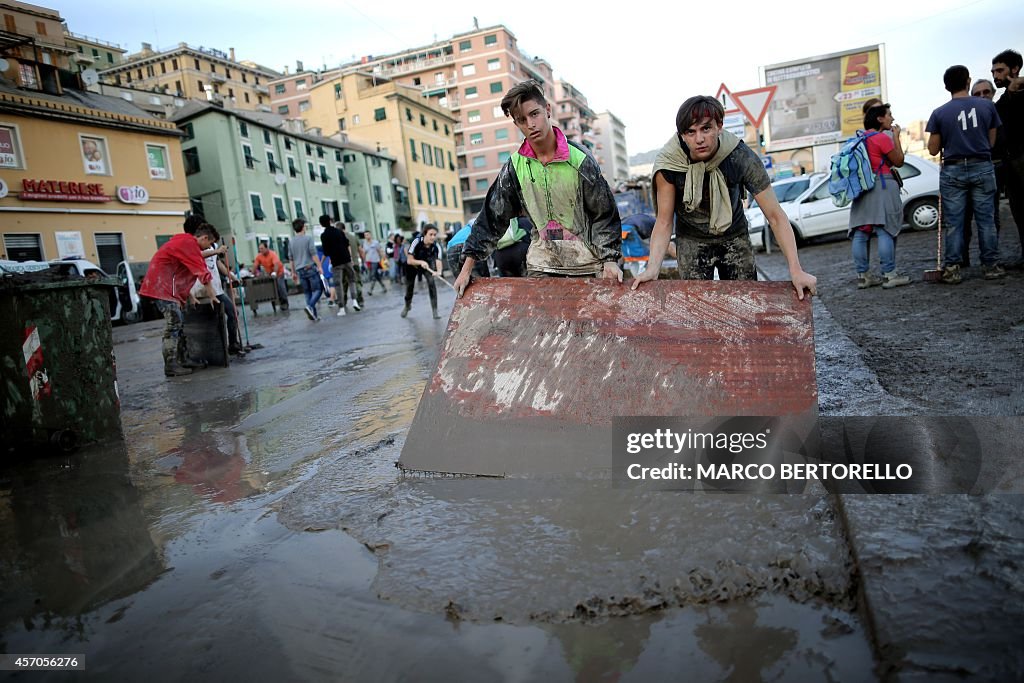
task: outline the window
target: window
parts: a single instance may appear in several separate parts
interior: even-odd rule
[[[229,70],[226,66],[225,68],[225,75],[227,79],[231,79],[231,75],[230,68]]]
[[[432,181],[427,181],[426,183],[428,198],[428,204],[433,206],[438,204],[437,197],[437,190],[436,183]]]
[[[495,131],[495,141],[504,141],[509,139],[509,130],[506,128],[500,128]]]
[[[475,123],[481,121],[481,115],[480,110],[472,110],[468,112],[468,123]]]
[[[325,184],[329,184],[329,176],[327,171],[327,167],[323,164],[319,165],[320,178],[321,182]]]
[[[475,75],[476,69],[474,64],[470,63],[471,64],[466,64],[462,66],[462,76],[470,76]]]
[[[268,169],[269,173],[275,173],[280,169],[276,163],[276,159],[272,150],[268,149],[265,150],[267,159]]]
[[[435,166],[439,168],[444,168],[444,155],[443,150],[439,147],[434,147],[434,156]]]
[[[285,138],[285,149],[290,151],[293,147],[293,143],[291,138]]]
[[[176,58],[172,58],[172,70],[177,71],[179,68],[178,64],[178,60]]]
[[[426,165],[431,166],[433,165],[431,147],[426,142],[422,143],[422,148],[423,160]]]
[[[289,113],[289,106],[287,105],[279,105],[278,110],[278,114],[281,115],[288,115]]]
[[[478,97],[477,87],[473,86],[471,87],[467,87],[465,91],[465,98],[470,99]]]
[[[194,139],[194,129],[192,123],[186,123],[180,126],[184,134],[183,140],[190,140]]]
[[[470,136],[470,145],[477,145],[482,144],[483,140],[483,133],[472,133]]]
[[[307,168],[310,180],[315,182],[317,179],[316,171],[314,165],[312,161],[307,161]]]
[[[256,193],[249,193],[252,210],[252,216],[254,221],[261,221],[265,220],[265,214],[262,208],[262,198],[260,194]]]
[[[288,218],[285,208],[283,197],[275,195],[273,198],[277,222],[286,222]]]
[[[343,99],[343,94],[342,86],[340,83],[336,83],[334,86],[335,99]]]
[[[286,88],[285,84],[276,84],[275,87],[275,94],[283,94],[286,92]]]
[[[449,128],[447,124],[444,124],[444,132],[445,136],[448,136],[450,133]]]
[[[240,135],[245,138],[249,138],[249,133],[247,123],[243,121],[240,121],[239,124]]]
[[[181,81],[176,79],[175,84],[175,88],[176,94],[180,96],[182,93],[182,88]]]
[[[321,214],[329,216],[334,221],[340,220],[340,218],[338,202],[333,200],[321,200]]]
[[[183,157],[186,176],[189,175],[200,172],[200,166],[198,152],[197,148],[183,149]]]
[[[312,147],[310,143],[306,143],[305,146],[305,151],[307,156],[311,156],[313,152]]]
[[[200,71],[201,69],[199,60],[196,58],[194,58],[194,66],[196,71]]]
[[[486,191],[488,188],[488,183],[487,179],[480,178],[475,181],[475,187],[477,191]]]
[[[46,26],[44,22],[40,21],[36,21],[36,29],[38,34],[44,36],[46,35]]]
[[[445,185],[441,185],[440,190],[441,188],[441,198],[442,206],[447,207],[447,190]]]
[[[307,89],[307,83],[305,78],[295,80],[296,90],[303,90]]]
[[[151,65],[146,66],[146,71],[147,77],[151,78],[155,76],[155,71],[153,66]]]
[[[149,169],[149,175],[151,179],[166,180],[171,179],[169,160],[169,151],[167,146],[154,144],[146,144],[146,149],[147,161]]]
[[[325,153],[323,147],[318,145],[316,148],[316,151],[318,158],[323,158],[325,157]]]
[[[474,168],[482,168],[486,166],[486,156],[481,155],[473,157],[472,163]]]
[[[201,216],[205,216],[205,214],[202,199],[197,197],[191,197],[189,198],[191,213]],[[162,236],[157,234],[157,246],[158,248],[171,238],[171,235]],[[161,241],[161,236],[164,239]]]
[[[459,46],[460,51],[472,51],[472,40],[463,40],[465,41],[460,41]]]
[[[427,124],[425,115],[422,112],[419,116],[420,121],[421,125],[425,127]]]
[[[37,234],[4,234],[4,247],[8,259],[15,261],[45,261],[42,246],[41,235]]]
[[[345,175],[344,167],[337,167],[338,181],[340,185],[347,185],[347,178]]]
[[[500,59],[498,58],[494,58],[487,61],[487,71],[496,71],[500,70],[501,66]]]
[[[294,158],[289,156],[287,159],[287,164],[290,177],[294,178],[298,177],[299,173],[297,169],[296,163]]]
[[[263,136],[264,143],[267,145],[272,145],[272,140],[271,135],[269,130],[264,129],[262,132]]]
[[[414,162],[418,160],[417,150],[415,140],[410,138],[410,146],[411,158]]]
[[[311,107],[309,100],[303,100],[299,102],[298,109],[300,113],[308,112]]]
[[[255,160],[252,154],[252,150],[250,146],[244,143],[242,146],[243,157],[245,164],[246,168],[251,169],[255,169]]]
[[[12,33],[17,33],[16,21],[14,16],[10,14],[4,14],[5,24],[5,30]]]
[[[162,75],[167,73],[166,63],[161,61],[160,66]]]
[[[340,118],[339,120],[338,118],[339,131],[345,131],[346,129],[346,122],[345,118]]]
[[[386,109],[382,107],[374,109],[374,121],[382,121],[386,120]]]
[[[421,182],[420,179],[415,179],[415,184],[417,203],[422,204],[423,201],[422,198]]]
[[[448,151],[448,159],[449,169],[453,171],[455,170],[455,166],[452,159],[452,155],[451,151]]]
[[[413,116],[410,108],[406,107],[405,110],[406,119],[409,121],[413,121]]]
[[[95,175],[111,175],[111,170],[110,166],[106,140],[100,137],[95,137],[79,135],[81,153],[86,174]]]
[[[294,199],[293,204],[296,218],[305,218],[303,207],[302,200],[298,199]],[[281,258],[286,258],[282,256]]]
[[[452,192],[451,193],[453,206],[457,208],[458,206],[456,187],[453,184],[451,187]]]
[[[372,192],[374,200],[377,204],[383,203],[383,197],[382,190],[381,186],[377,185],[372,185]]]
[[[510,152],[504,151],[498,153],[498,162],[504,164],[509,160],[510,156]]]
[[[249,103],[250,101],[250,96],[248,92],[244,92],[243,95],[245,103]]]
[[[490,93],[494,94],[503,92],[502,81],[491,82],[489,87],[490,89]]]
[[[497,44],[497,34],[492,34],[484,37],[484,43],[485,46],[493,45]]]
[[[359,125],[360,123],[360,117],[358,114],[354,114],[356,115],[353,115],[353,125]]]
[[[436,119],[433,119],[432,122],[433,130],[438,132],[439,128],[439,127]]]
[[[505,117],[505,114],[500,105],[495,105],[492,110],[492,114],[496,120]]]
[[[106,55],[107,60],[109,64],[113,64],[114,60],[113,56],[111,52],[107,52]]]
[[[338,163],[342,163],[342,154],[341,150],[336,149],[334,152],[335,161]]]
[[[13,168],[11,169],[23,168],[21,146],[17,127],[6,125],[0,125],[0,168]]]
[[[247,74],[243,72],[242,75],[242,81],[243,83],[247,83]]]

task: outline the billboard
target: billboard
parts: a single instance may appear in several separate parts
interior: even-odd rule
[[[876,45],[827,55],[762,67],[762,83],[767,86],[776,85],[777,89],[764,122],[767,151],[773,152],[838,142],[852,136],[857,129],[862,128],[863,119],[862,104],[873,96],[885,99],[884,45]]]

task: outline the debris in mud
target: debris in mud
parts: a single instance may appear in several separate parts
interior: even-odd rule
[[[449,622],[457,623],[463,620],[462,611],[463,613],[463,608],[458,604],[451,600],[449,600],[444,609],[445,617]]]

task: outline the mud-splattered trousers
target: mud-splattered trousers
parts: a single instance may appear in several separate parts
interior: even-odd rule
[[[162,343],[162,354],[165,365],[170,365],[177,361],[182,362],[185,358],[187,342],[184,331],[184,311],[181,305],[175,301],[155,300],[156,307],[164,317],[166,323]]]
[[[691,239],[676,239],[677,259],[681,279],[690,280],[714,280],[714,269],[718,269],[719,280],[756,280],[756,273],[754,257],[748,235],[744,235],[719,242],[703,242]]]

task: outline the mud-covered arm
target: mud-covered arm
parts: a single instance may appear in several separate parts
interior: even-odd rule
[[[486,259],[494,250],[499,240],[508,228],[511,220],[524,213],[520,197],[520,187],[510,161],[504,165],[488,191],[483,208],[474,223],[463,249],[463,254],[476,260]]]
[[[617,262],[621,257],[621,223],[614,197],[606,181],[598,169],[588,169],[583,179],[583,196],[585,213],[591,225],[591,234],[600,259],[605,262]],[[595,162],[587,161],[588,165]]]

